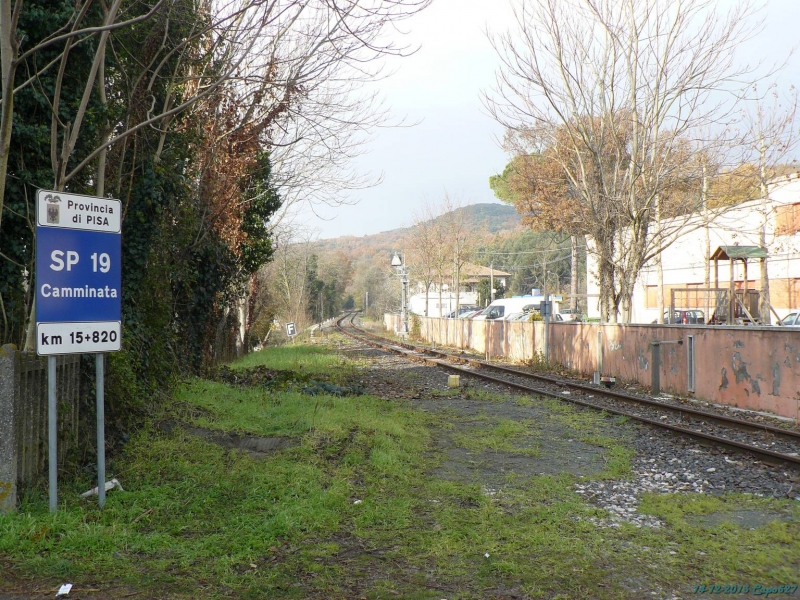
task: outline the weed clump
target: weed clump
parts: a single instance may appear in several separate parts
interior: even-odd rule
[[[347,396],[363,395],[364,391],[363,386],[333,380],[335,376],[318,373],[312,378],[311,374],[293,370],[279,370],[260,365],[251,368],[243,369],[232,369],[227,366],[222,366],[215,369],[208,375],[210,380],[233,385],[251,387],[260,387],[272,391],[297,391],[310,396],[320,395]]]

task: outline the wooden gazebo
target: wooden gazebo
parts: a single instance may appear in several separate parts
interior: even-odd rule
[[[737,295],[735,287],[734,267],[735,261],[741,261],[743,265],[743,281],[741,294],[742,299],[739,303],[747,317],[754,323],[758,322],[753,313],[758,314],[758,300],[760,295],[758,290],[748,290],[748,262],[752,259],[758,259],[760,263],[766,261],[768,255],[766,249],[759,246],[737,246],[719,246],[712,254],[710,258],[714,261],[714,282],[715,288],[719,288],[719,260],[729,261],[730,268],[729,285],[729,303],[726,320],[727,324],[733,324],[736,316]]]

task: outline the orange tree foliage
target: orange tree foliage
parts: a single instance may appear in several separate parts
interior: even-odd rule
[[[196,236],[199,259],[204,266],[200,271],[202,276],[216,276],[217,282],[206,287],[214,293],[204,299],[205,317],[204,338],[213,342],[203,346],[204,363],[220,360],[219,348],[237,345],[228,339],[241,325],[249,327],[257,285],[255,273],[271,256],[273,251],[267,221],[280,206],[280,199],[270,183],[271,171],[268,152],[263,149],[269,145],[263,134],[269,124],[279,115],[274,110],[258,121],[246,120],[233,92],[226,90],[204,106],[196,118],[202,125],[196,162],[198,191],[196,208],[200,217]],[[249,300],[246,314],[239,317],[233,308],[245,299]],[[237,344],[247,344],[247,340],[239,340]]]
[[[661,251],[675,233],[666,228],[664,220],[690,214],[698,209],[701,196],[702,167],[690,144],[671,132],[665,132],[634,165],[628,151],[630,143],[625,114],[619,114],[610,119],[617,127],[612,127],[597,117],[558,127],[538,127],[513,131],[506,136],[506,147],[513,156],[502,174],[491,178],[490,185],[498,198],[515,206],[522,215],[526,224],[535,230],[587,236],[593,240],[597,259],[601,298],[601,308],[604,318],[613,318],[622,304],[629,302],[635,280],[642,266]]]

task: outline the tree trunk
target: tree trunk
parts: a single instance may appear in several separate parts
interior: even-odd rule
[[[759,244],[765,251],[767,250],[766,235],[767,225],[769,220],[768,209],[768,189],[766,181],[766,144],[763,137],[761,141],[760,158],[760,187],[762,203],[762,222],[759,234]],[[770,285],[768,273],[768,265],[767,260],[760,260],[760,286],[761,292],[759,300],[759,318],[762,324],[771,324],[770,307]]]
[[[456,295],[455,300],[455,312],[454,317],[457,318],[459,313],[460,305],[460,268],[457,262],[455,270],[455,278],[454,285],[456,289],[455,292]]]
[[[4,196],[6,185],[8,159],[10,151],[13,117],[15,67],[14,60],[16,56],[15,27],[13,20],[10,0],[0,0],[0,69],[2,96],[0,103],[0,224],[1,226],[4,207]],[[18,0],[21,5],[22,0]]]
[[[578,300],[577,296],[578,292],[578,241],[576,235],[571,235],[571,271],[570,294],[570,308],[573,313],[573,320],[575,317],[575,313],[577,310]]]
[[[105,193],[105,175],[107,159],[107,147],[110,137],[110,129],[108,125],[108,120],[106,119],[103,124],[103,128],[101,132],[101,141],[104,145],[98,157],[95,192],[96,196],[100,197],[104,197]],[[96,83],[101,105],[105,108],[107,104],[107,99],[105,87],[105,45],[97,50],[101,53]],[[107,14],[107,9],[103,3],[104,12]]]
[[[657,280],[657,322],[660,324],[664,323],[664,314],[665,310],[664,301],[664,284],[663,265],[660,253],[656,258]]]
[[[661,325],[664,321],[664,288],[662,254],[663,249],[659,238],[656,251],[657,285],[657,322]],[[661,226],[660,222],[661,214],[661,207],[660,198],[656,198],[656,212],[657,232],[661,232]]]
[[[705,162],[702,167],[702,173],[701,204],[703,212],[704,228],[704,286],[707,290],[711,287],[710,276],[710,255],[711,257],[710,227],[708,209],[708,184],[707,167]],[[705,319],[707,323],[711,316],[712,308],[716,313],[716,292],[712,297],[711,293],[705,292]]]
[[[600,282],[599,299],[601,318],[601,322],[610,322],[614,303],[613,266],[606,258],[604,254],[600,254],[598,262],[598,275]]]
[[[58,168],[55,173],[55,190],[62,190],[67,180],[66,173],[69,158],[76,146],[83,122],[87,112],[92,90],[95,85],[101,65],[105,59],[105,50],[111,31],[105,28],[100,35],[95,56],[89,72],[83,94],[78,108],[75,113],[71,128],[65,128],[62,153]],[[110,8],[104,13],[103,25],[107,27],[114,22],[122,0],[114,0]],[[58,105],[54,105],[54,110],[58,110]],[[57,94],[61,90],[56,90]]]

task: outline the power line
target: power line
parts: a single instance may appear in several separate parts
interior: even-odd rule
[[[513,256],[527,254],[539,254],[554,253],[565,250],[562,248],[553,248],[555,249],[539,250],[522,251],[506,252],[497,252],[493,251],[483,250],[483,254],[490,256]],[[585,246],[582,250],[586,251]]]

